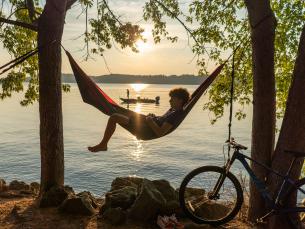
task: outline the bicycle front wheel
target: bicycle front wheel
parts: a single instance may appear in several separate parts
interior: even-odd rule
[[[226,175],[225,171],[223,168],[215,166],[204,166],[194,170],[187,175],[182,182],[179,191],[179,198],[180,204],[186,215],[194,222],[200,224],[221,225],[233,219],[240,209],[243,202],[243,192],[240,184],[236,177],[230,172]],[[218,192],[215,195],[215,186],[222,176],[225,176],[223,182],[220,187]]]

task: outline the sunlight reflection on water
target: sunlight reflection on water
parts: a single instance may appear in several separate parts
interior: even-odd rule
[[[135,105],[134,111],[138,113],[141,113],[142,109],[140,108],[142,108],[142,104],[138,103]]]
[[[134,84],[130,84],[131,88],[136,92],[139,92],[148,87],[149,84],[136,83]]]
[[[133,137],[134,141],[136,145],[136,149],[131,152],[131,154],[135,161],[139,161],[137,162],[141,161],[141,156],[143,155],[144,149],[142,143],[142,141],[137,139],[136,137]]]

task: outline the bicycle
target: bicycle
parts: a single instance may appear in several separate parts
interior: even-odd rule
[[[229,171],[235,160],[239,160],[248,173],[250,177],[271,210],[265,215],[256,221],[262,223],[270,216],[278,214],[284,214],[289,217],[289,221],[293,227],[297,227],[296,222],[294,217],[305,217],[301,212],[305,212],[305,178],[294,181],[289,176],[295,162],[298,157],[305,157],[305,152],[285,151],[286,153],[290,153],[294,156],[292,160],[289,168],[285,175],[280,174],[267,166],[243,154],[240,150],[245,150],[248,148],[238,143],[233,140],[228,141],[228,146],[234,149],[232,156],[231,158],[229,153],[224,167],[212,166],[206,166],[200,167],[190,172],[182,181],[179,191],[179,198],[180,204],[187,217],[197,224],[208,224],[216,226],[226,223],[233,219],[237,214],[241,208],[243,201],[243,191],[240,183],[236,177]],[[271,194],[267,189],[265,183],[256,176],[249,165],[246,159],[251,161],[273,173],[283,178],[283,182],[274,200],[271,196]],[[297,203],[296,207],[290,208],[285,207],[285,202],[291,195],[295,195],[297,191]],[[289,183],[289,188],[286,187]]]

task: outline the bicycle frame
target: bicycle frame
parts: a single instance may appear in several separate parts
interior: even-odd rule
[[[282,198],[287,192],[285,193],[284,187],[288,184],[295,186],[296,182],[289,177],[289,174],[292,168],[295,158],[291,163],[290,167],[285,175],[283,175],[273,170],[269,167],[239,152],[239,149],[235,149],[231,159],[228,160],[224,167],[227,173],[228,173],[232,165],[236,160],[240,161],[248,173],[251,179],[266,202],[268,206],[272,208],[272,210],[279,211],[280,213],[301,212],[305,212],[305,207],[283,208],[280,203]],[[283,182],[274,201],[270,193],[267,189],[265,182],[261,181],[254,173],[250,166],[246,160],[246,159],[251,161],[256,164],[264,168],[270,172],[275,174],[283,179]],[[224,181],[226,176],[224,173],[219,178],[214,188],[211,198],[217,197],[218,192]],[[301,192],[305,194],[305,190],[298,188]]]

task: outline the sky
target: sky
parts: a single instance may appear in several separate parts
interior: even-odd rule
[[[115,14],[120,16],[120,19],[125,22],[138,22],[141,27],[145,29],[144,36],[148,41],[139,45],[140,53],[135,53],[128,49],[121,50],[118,45],[110,50],[105,51],[104,55],[108,66],[111,73],[136,74],[164,74],[168,75],[175,74],[197,74],[196,61],[191,62],[193,54],[188,43],[187,33],[181,25],[172,20],[168,20],[168,29],[172,35],[178,36],[180,38],[178,42],[174,44],[164,39],[160,44],[154,44],[151,33],[152,23],[147,23],[142,20],[143,8],[145,1],[141,0],[110,0],[109,5]],[[68,12],[63,39],[64,46],[71,50],[77,60],[82,61],[85,53],[78,52],[84,45],[82,38],[75,40],[71,40],[85,31],[85,18],[83,14],[77,21],[76,17],[81,11],[81,7],[75,7]],[[95,54],[94,59],[86,62],[81,62],[81,67],[84,67],[85,71],[92,75],[108,74],[109,72],[102,58]],[[64,59],[63,72],[72,72],[66,64]],[[96,15],[95,9],[91,9],[91,15]]]
[[[83,38],[75,39],[85,32],[85,15],[83,14],[79,17],[82,10],[80,6],[76,5],[67,12],[65,25],[62,43],[65,48],[70,51],[76,60],[88,75],[95,76],[113,73],[126,74],[150,75],[159,74],[171,75],[192,74],[197,75],[198,71],[195,60],[193,60],[194,55],[189,44],[187,34],[184,28],[177,22],[171,19],[167,20],[167,27],[171,35],[180,37],[177,43],[172,43],[163,39],[159,44],[154,44],[151,33],[152,25],[150,22],[142,21],[143,7],[146,1],[142,0],[109,0],[109,5],[115,14],[120,16],[121,21],[128,22],[138,23],[141,27],[145,29],[144,36],[147,40],[146,44],[139,44],[140,53],[134,53],[128,48],[121,50],[118,45],[104,52],[105,59],[109,68],[109,71],[102,57],[92,54],[90,60],[84,61],[85,51],[80,51],[85,44]],[[72,71],[66,56],[63,51],[63,58],[62,73],[71,73]],[[1,46],[0,53],[0,65],[9,61],[10,57],[5,50]],[[95,17],[96,13],[95,9],[91,9],[88,14],[92,17]],[[182,2],[182,7],[186,7],[187,0]]]

